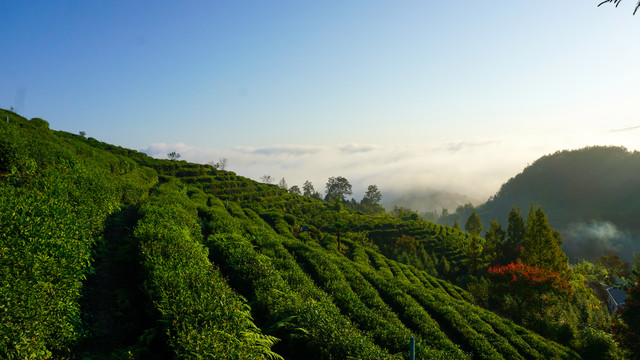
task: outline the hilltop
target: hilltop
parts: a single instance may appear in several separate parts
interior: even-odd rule
[[[455,229],[420,220],[416,213],[370,214],[346,209],[340,201],[326,202],[290,193],[274,185],[260,183],[215,167],[182,161],[154,159],[142,153],[65,132],[51,130],[45,119],[26,119],[10,111],[0,110],[0,136],[0,337],[1,358],[195,359],[407,359],[409,336],[415,336],[417,358],[466,359],[578,359],[590,343],[580,337],[586,329],[601,337],[606,352],[612,345],[611,336],[591,326],[604,328],[607,319],[601,304],[574,279],[574,292],[562,294],[565,302],[548,308],[561,309],[588,326],[579,331],[574,322],[539,320],[535,332],[486,308],[469,292],[451,282],[460,279],[471,279],[485,271],[472,255],[479,238]]]

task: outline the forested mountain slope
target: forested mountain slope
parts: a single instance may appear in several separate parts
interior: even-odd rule
[[[507,224],[507,216],[512,206],[521,209],[525,215],[532,202],[543,207],[548,216],[551,225],[560,231],[565,240],[564,249],[570,257],[594,260],[601,254],[612,252],[631,260],[630,255],[640,250],[640,223],[637,219],[640,215],[640,202],[636,201],[640,196],[640,153],[628,151],[621,147],[607,147],[595,146],[576,150],[565,150],[540,158],[504,184],[496,194],[486,203],[477,207],[476,211],[488,230],[490,220],[497,219],[505,229]],[[439,221],[452,224],[456,217],[459,224],[464,224],[471,211],[470,207]]]
[[[578,359],[578,354],[472,303],[469,293],[414,267],[393,261],[379,252],[395,252],[397,243],[425,251],[417,256],[423,264],[444,255],[460,268],[468,262],[461,254],[469,236],[457,230],[408,218],[364,214],[343,209],[340,203],[328,204],[263,184],[209,166],[149,158],[143,154],[51,129],[43,119],[27,120],[11,112],[0,109],[0,243],[0,357],[12,359],[34,358],[79,359],[146,359],[169,358],[192,359],[407,359],[409,338],[415,335],[417,358],[550,359]]]

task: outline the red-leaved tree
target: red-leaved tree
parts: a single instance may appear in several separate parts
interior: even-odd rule
[[[490,290],[490,296],[495,306],[506,312],[514,319],[518,321],[530,316],[539,315],[559,300],[571,294],[571,287],[558,272],[544,269],[520,263],[511,263],[504,266],[495,266],[488,269],[488,275],[491,281]]]

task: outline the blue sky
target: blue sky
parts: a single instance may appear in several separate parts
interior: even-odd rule
[[[587,0],[491,1],[50,1],[7,0],[0,3],[0,44],[4,50],[0,60],[0,108],[14,107],[22,116],[46,118],[54,129],[76,133],[81,130],[102,141],[162,156],[176,149],[189,161],[204,162],[227,156],[230,170],[257,179],[264,174],[286,178],[290,186],[311,178],[319,189],[329,176],[347,176],[361,193],[369,182],[390,190],[418,187],[460,192],[482,200],[496,192],[500,184],[542,155],[558,150],[605,144],[639,149],[640,16],[632,16],[634,1],[624,0],[618,8]]]

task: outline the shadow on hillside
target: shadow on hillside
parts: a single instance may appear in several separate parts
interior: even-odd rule
[[[75,358],[110,359],[130,358],[145,359],[153,359],[162,358],[166,350],[159,342],[154,329],[155,321],[147,311],[147,298],[143,291],[143,272],[140,265],[138,245],[133,235],[133,231],[139,218],[137,207],[127,207],[109,217],[106,222],[103,238],[96,246],[94,253],[94,273],[85,282],[81,303],[83,327],[85,332],[84,337],[73,352]]]

